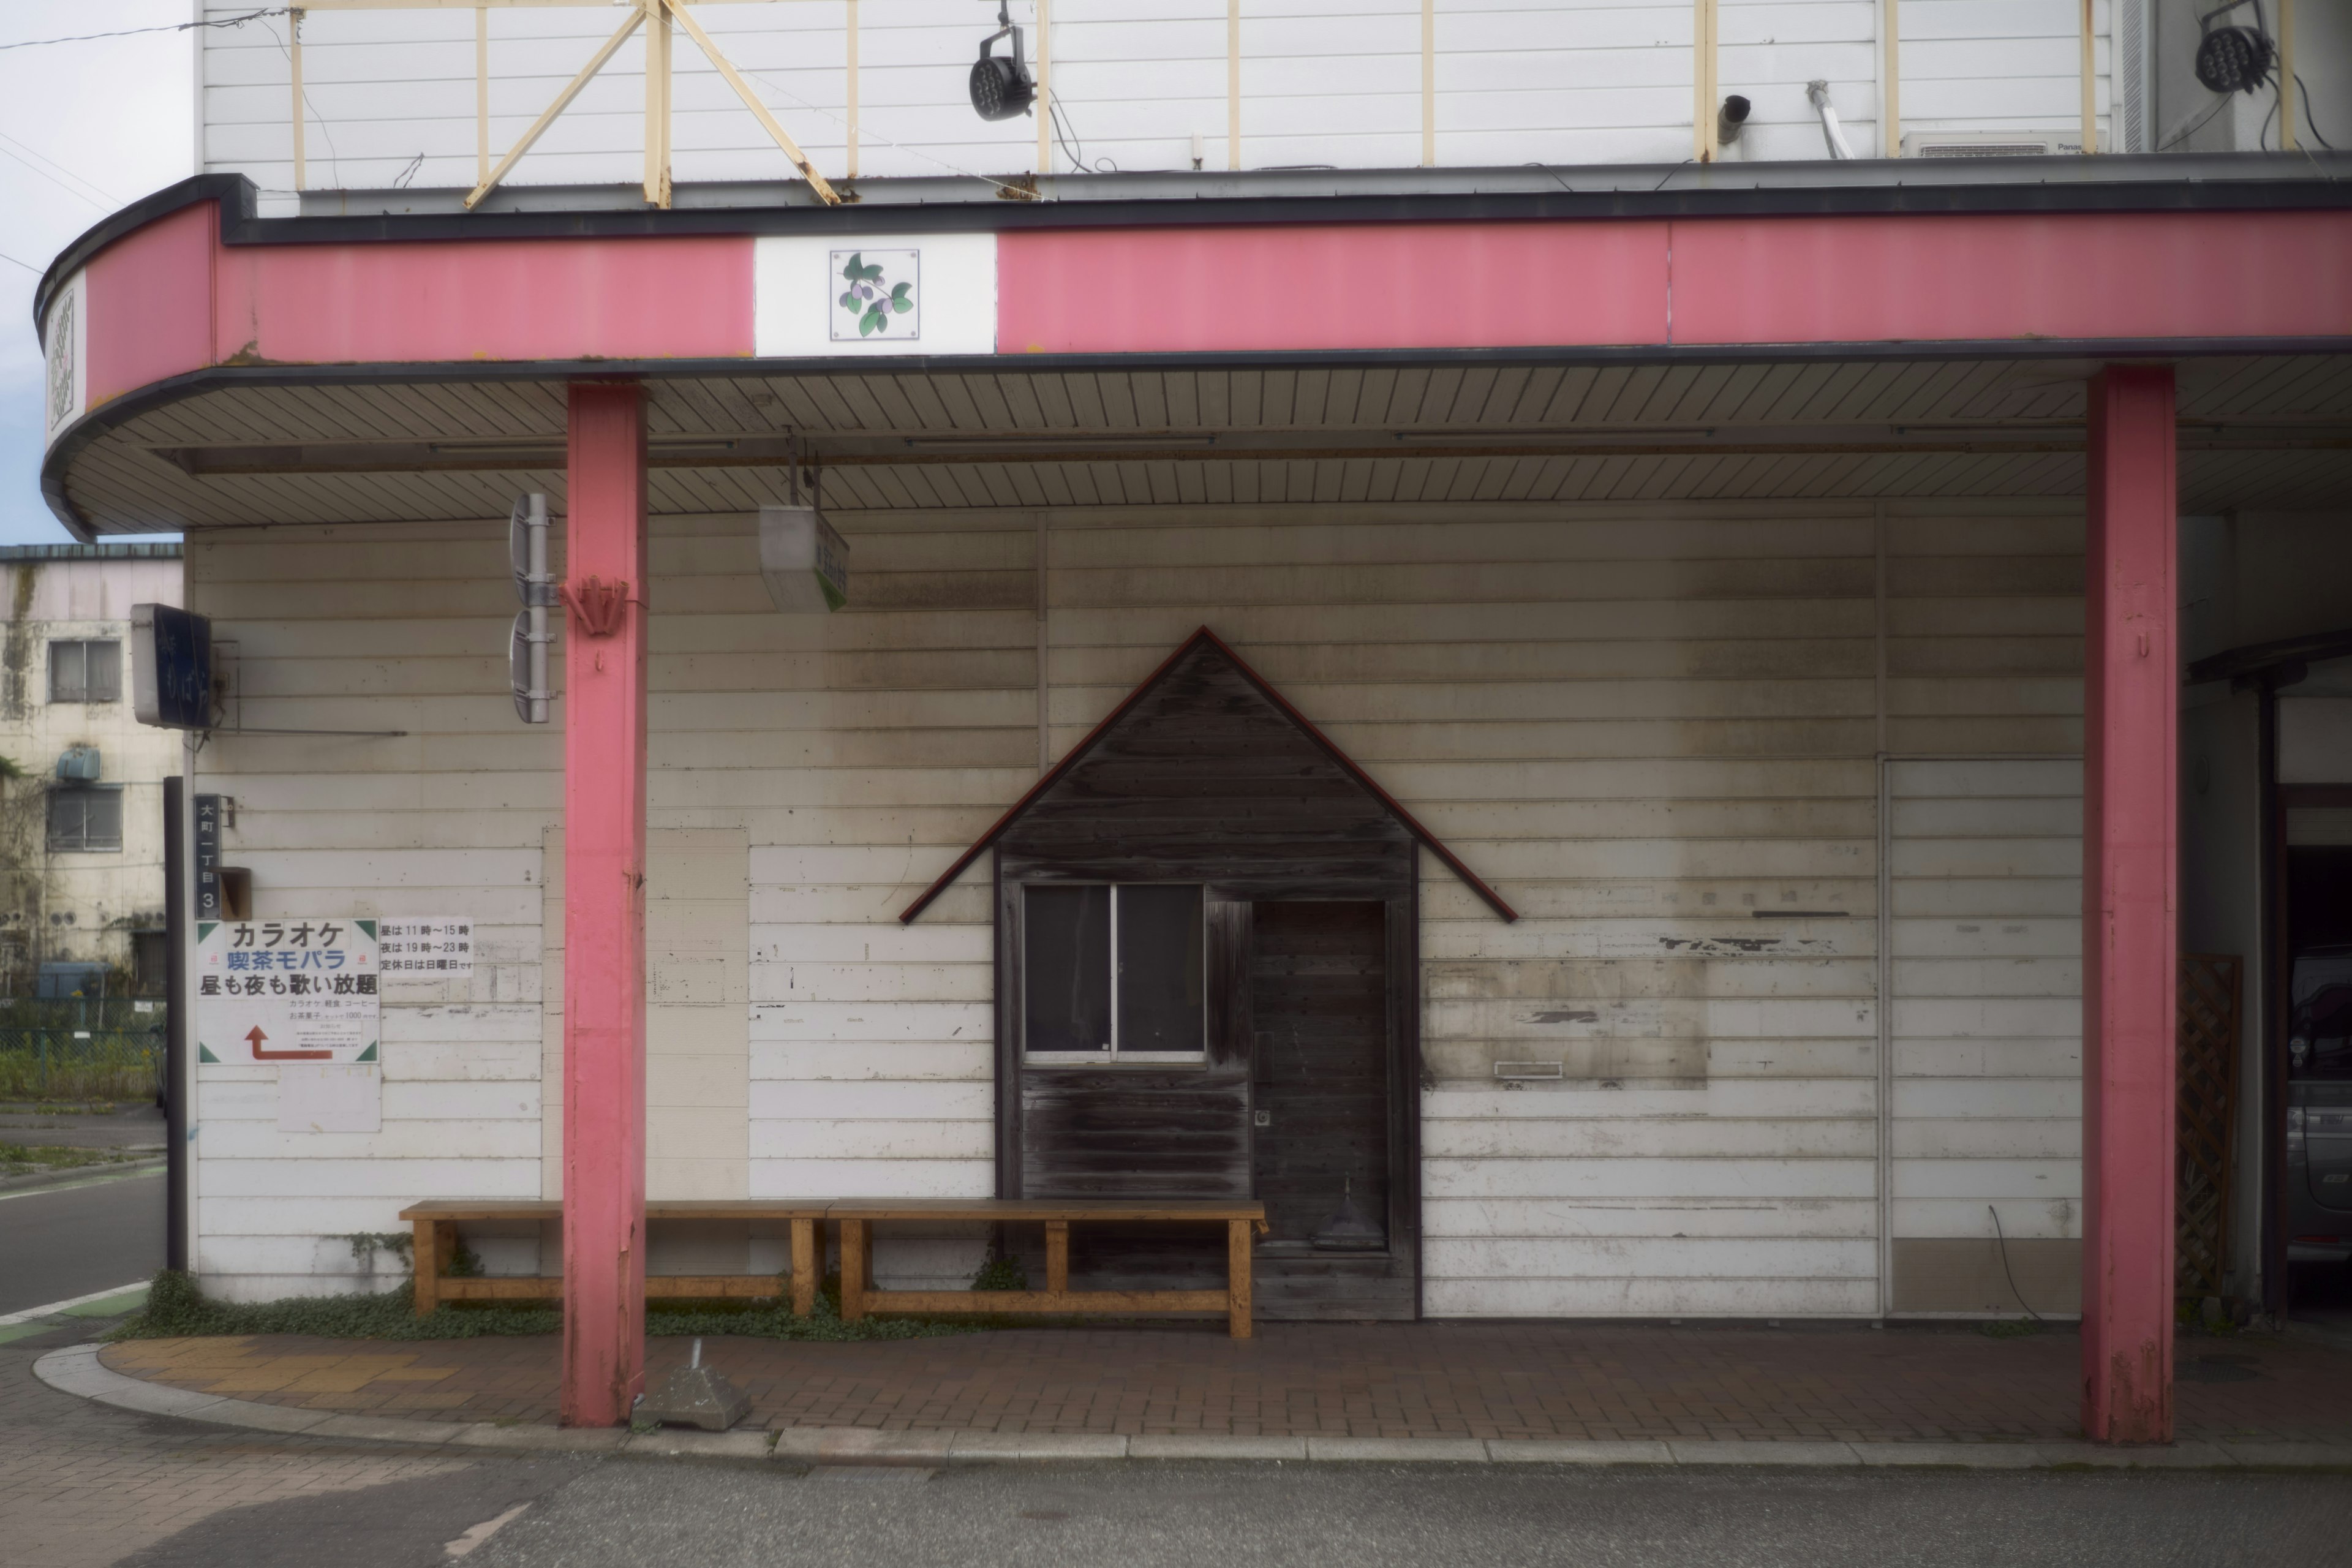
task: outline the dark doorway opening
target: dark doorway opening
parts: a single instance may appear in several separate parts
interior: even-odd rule
[[[2289,1310],[2296,1321],[2352,1330],[2352,847],[2294,846],[2286,848],[2285,990],[2287,1153],[2285,1218]]]
[[[1384,1251],[1387,1242],[1390,1177],[1387,1126],[1389,1116],[1384,904],[1374,902],[1263,902],[1256,904],[1250,981],[1254,1026],[1254,1187],[1268,1211],[1268,1247]]]

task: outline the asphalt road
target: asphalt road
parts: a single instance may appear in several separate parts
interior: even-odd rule
[[[93,1178],[89,1184],[0,1192],[0,1316],[143,1280],[163,1266],[165,1246],[164,1175],[157,1170],[138,1175]]]
[[[1780,1471],[1658,1472],[1525,1467],[1192,1465],[813,1470],[622,1460],[483,1462],[452,1474],[223,1510],[121,1561],[121,1568],[261,1568],[333,1560],[341,1568],[424,1568],[453,1560],[446,1545],[502,1520],[463,1557],[467,1568],[752,1568],[871,1562],[897,1568],[1507,1568],[1511,1565],[1906,1568],[1911,1565],[2255,1564],[2317,1568],[2352,1559],[2352,1482],[2341,1477]]]

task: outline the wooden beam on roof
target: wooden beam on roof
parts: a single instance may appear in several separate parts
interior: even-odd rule
[[[671,156],[672,12],[663,0],[640,0],[646,14],[645,86],[645,163],[644,194],[646,203],[665,210],[671,206]]]
[[[298,193],[305,188],[307,182],[302,43],[300,27],[305,12],[300,8],[289,10],[289,58],[291,107],[293,185]]]
[[[635,8],[620,27],[610,37],[486,178],[465,199],[463,205],[469,211],[482,201],[593,77],[608,62],[631,34],[646,20],[646,12]]]
[[[828,205],[839,205],[840,198],[772,114],[682,4],[673,0],[648,0],[674,16],[738,96],[798,169],[818,196]]]

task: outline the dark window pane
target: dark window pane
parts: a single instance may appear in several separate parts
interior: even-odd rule
[[[121,700],[121,643],[110,640],[84,643],[86,671],[85,700],[92,702],[113,702]]]
[[[1118,890],[1118,1046],[1121,1052],[1199,1052],[1204,1047],[1202,892],[1201,887],[1123,886]]]
[[[96,851],[119,851],[121,847],[122,827],[122,791],[115,789],[100,789],[89,792],[85,800],[85,849]]]
[[[79,702],[86,700],[86,645],[77,641],[58,641],[49,644],[50,701],[55,702]]]
[[[122,791],[115,789],[59,789],[53,790],[48,795],[47,840],[50,850],[67,852],[116,852],[121,849]]]
[[[1026,1047],[1031,1052],[1108,1051],[1110,1043],[1109,969],[1110,889],[1106,886],[1033,887],[1024,888],[1024,944]]]

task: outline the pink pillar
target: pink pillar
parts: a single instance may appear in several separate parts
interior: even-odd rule
[[[2089,381],[2084,831],[2083,1428],[2095,1441],[2168,1443],[2173,1435],[2176,871],[2176,511],[2174,378],[2169,367],[2110,367]]]
[[[640,390],[635,384],[578,383],[570,387],[565,661],[563,1356],[561,1415],[563,1426],[609,1426],[625,1423],[644,1383],[645,913],[646,735],[646,444]]]

